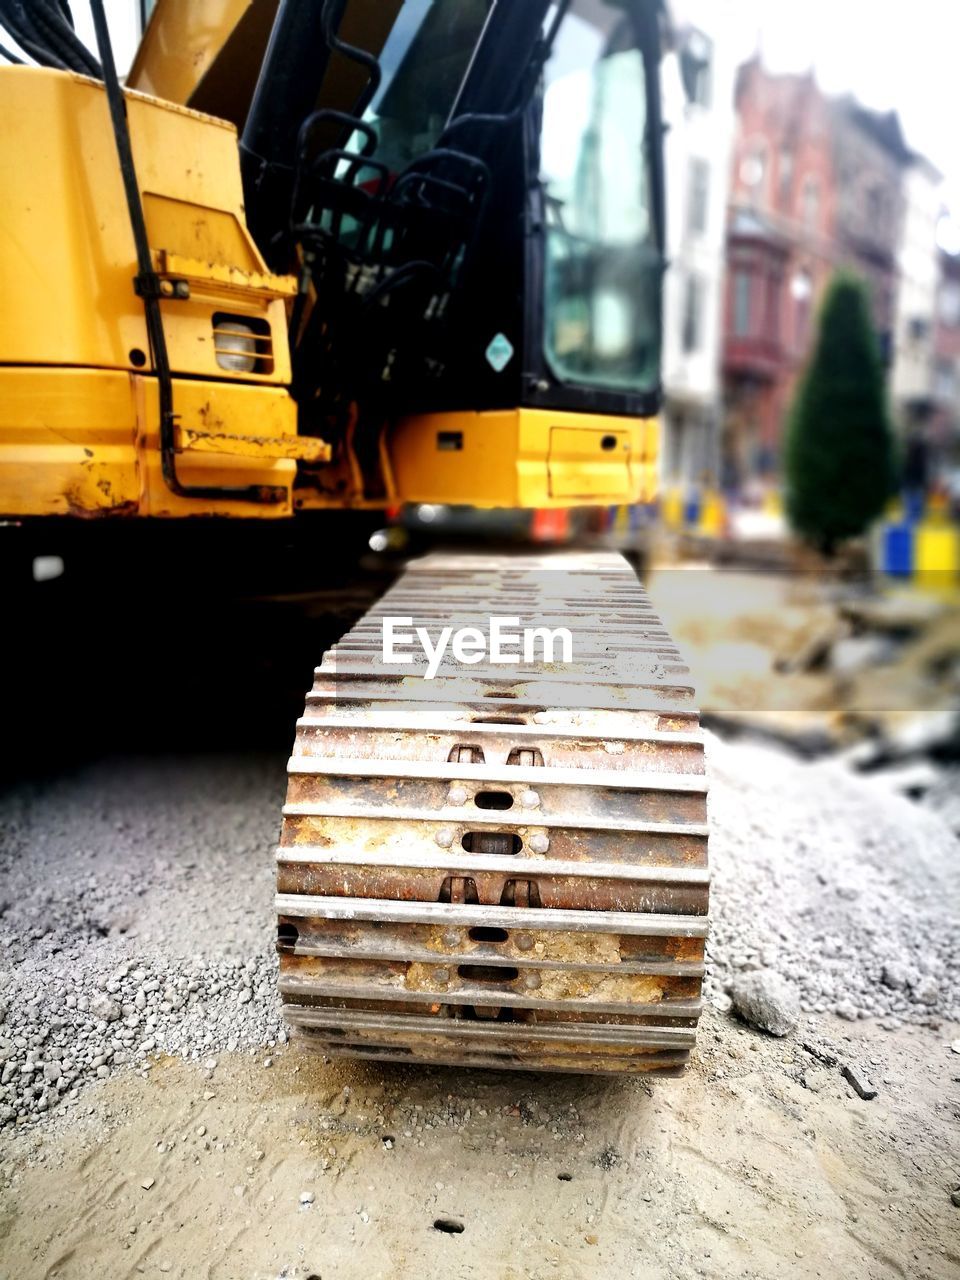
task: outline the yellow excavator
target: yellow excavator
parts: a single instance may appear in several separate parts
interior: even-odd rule
[[[0,285],[0,515],[7,525],[100,521],[120,547],[134,526],[300,522],[327,511],[318,557],[338,557],[338,520],[413,503],[533,510],[650,501],[656,493],[664,215],[658,70],[664,18],[657,0],[159,0],[123,85],[117,73],[103,0],[90,0],[97,51],[80,41],[67,0],[0,0]],[[706,796],[702,745],[690,676],[630,567],[617,554],[588,551],[552,554],[433,554],[415,562],[322,660],[296,732],[276,867],[280,988],[288,1023],[307,1044],[348,1056],[547,1070],[677,1074],[688,1060],[700,1011],[708,896]]]

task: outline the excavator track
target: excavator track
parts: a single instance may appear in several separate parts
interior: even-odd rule
[[[706,789],[702,740],[688,671],[626,560],[613,553],[560,553],[553,555],[431,555],[411,564],[385,596],[324,657],[297,728],[278,855],[278,947],[284,1016],[298,1038],[325,1053],[352,1057],[510,1069],[675,1075],[688,1063],[701,1006],[708,900]],[[518,618],[523,627],[567,627],[573,639],[572,662],[535,660],[517,665],[444,663],[432,680],[420,668],[383,663],[381,622],[387,617],[410,619],[434,638],[441,627],[474,626],[487,633],[491,616]]]

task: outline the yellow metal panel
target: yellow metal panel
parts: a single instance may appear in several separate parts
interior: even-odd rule
[[[658,497],[660,486],[660,451],[661,429],[659,420],[655,418],[643,419],[639,425],[641,442],[639,450],[632,455],[630,464],[633,490],[638,496],[638,500],[645,503],[653,502]]]
[[[215,114],[242,127],[249,108],[277,8],[277,0],[159,0],[128,76],[129,87],[175,102]],[[404,0],[350,0],[338,31],[344,42],[379,57]],[[335,54],[330,61],[320,106],[348,110],[366,83],[366,71],[354,60]]]
[[[168,255],[187,261],[211,264],[229,264],[228,269],[240,276],[263,272],[263,264],[236,212],[214,209],[196,202],[173,198],[147,191],[142,198],[149,243],[160,248]]]
[[[582,504],[585,498],[598,505],[640,499],[647,423],[641,420],[533,409],[429,414],[406,417],[388,431],[385,445],[390,467],[392,501],[464,504],[480,507],[562,507]],[[562,474],[558,492],[551,479],[555,463],[551,454],[553,433],[583,432],[583,463],[570,456],[559,456],[573,439],[562,433],[556,461]],[[617,448],[611,452],[600,448],[602,437],[611,434],[617,439]]]
[[[141,514],[156,516],[224,515],[251,518],[279,518],[292,514],[292,489],[297,463],[288,457],[226,455],[188,450],[177,455],[177,474],[183,484],[234,487],[253,485],[286,490],[282,503],[260,504],[232,499],[211,500],[177,496],[170,491],[163,477],[159,444],[159,418],[156,382],[152,379],[134,377],[139,427],[137,441],[144,492]],[[242,427],[249,426],[249,435],[258,442],[270,436],[278,441],[278,452],[283,452],[285,438],[296,434],[296,406],[285,389],[196,381],[175,381],[174,398],[181,431],[194,429],[212,434],[245,434]]]
[[[555,427],[551,428],[548,467],[550,495],[555,498],[574,498],[610,501],[614,498],[625,499],[631,496],[629,460],[631,451],[631,430],[629,426],[617,428],[590,425],[581,427]]]
[[[0,513],[4,516],[133,514],[138,509],[140,484],[136,446],[136,415],[129,375],[119,371],[1,368],[0,373]]]
[[[120,371],[0,367],[0,516],[59,515],[155,515],[164,516],[219,515],[271,519],[290,516],[296,454],[320,455],[328,450],[324,442],[296,437],[296,407],[284,389],[176,379],[174,397],[183,451],[177,455],[178,476],[184,483],[237,487],[252,484],[283,489],[284,501],[270,504],[177,497],[168,490],[161,471],[156,380]]]
[[[420,415],[403,419],[388,431],[386,448],[397,492],[390,496],[399,502],[443,502],[495,506],[516,506],[518,434],[518,414],[513,411],[477,414],[468,412]],[[444,445],[444,436],[459,448]]]
[[[0,67],[0,260],[0,357],[10,363],[139,369],[149,352],[141,303],[134,292],[135,251],[104,90],[97,82],[62,72],[23,67]],[[245,228],[235,129],[223,122],[128,92],[127,103],[133,149],[144,200],[152,249],[160,266],[178,264],[190,278],[190,299],[164,299],[162,306],[171,364],[175,372],[222,377],[213,352],[211,317],[216,310],[247,313],[269,321],[275,360],[270,374],[234,373],[233,379],[278,383],[290,380],[283,296],[289,295],[291,280],[270,275]]]
[[[291,298],[297,293],[297,282],[294,277],[273,275],[255,271],[246,271],[229,264],[231,259],[213,256],[204,260],[181,257],[164,249],[155,253],[155,266],[159,274],[187,280],[193,288],[214,288],[228,294],[233,292],[242,297],[262,297],[269,300]]]

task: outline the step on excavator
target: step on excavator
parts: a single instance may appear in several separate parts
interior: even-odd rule
[[[120,547],[133,527],[274,526],[328,514],[316,558],[336,559],[338,520],[412,503],[549,511],[651,501],[656,494],[664,215],[659,65],[665,18],[657,0],[157,0],[123,84],[112,51],[119,7],[90,0],[96,48],[79,39],[67,0],[0,0],[0,162],[5,182],[0,213],[0,515],[8,525],[76,528],[97,520]],[[702,744],[690,675],[629,564],[611,551],[433,553],[413,562],[321,661],[296,730],[277,863],[279,981],[286,1019],[302,1043],[348,1057],[574,1072],[678,1074],[689,1059],[700,1011],[708,901],[706,790]]]

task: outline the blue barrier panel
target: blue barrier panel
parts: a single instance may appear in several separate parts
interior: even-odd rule
[[[912,574],[914,566],[914,530],[910,523],[904,522],[885,526],[882,531],[880,566],[882,572],[892,576],[908,577]]]

